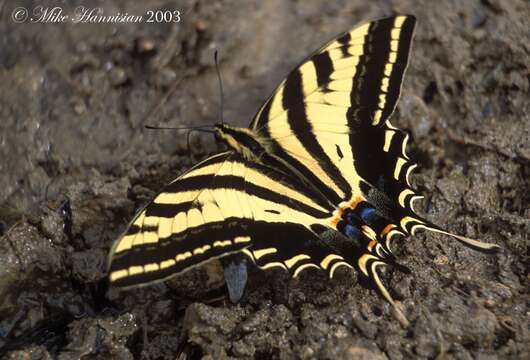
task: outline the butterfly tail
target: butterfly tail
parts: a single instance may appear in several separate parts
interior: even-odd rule
[[[420,197],[414,190],[404,190],[407,196],[399,197],[403,199],[396,203],[384,192],[372,185],[366,183],[363,184],[365,193],[370,203],[374,204],[377,209],[388,221],[386,227],[382,230],[380,234],[383,239],[381,242],[385,249],[390,252],[390,245],[392,238],[396,235],[408,236],[410,234],[414,235],[417,230],[424,229],[433,232],[449,236],[469,247],[475,250],[487,253],[496,253],[501,249],[499,245],[483,242],[460,235],[454,234],[424,218],[418,215],[413,207],[413,201]]]
[[[427,220],[418,218],[418,220],[421,222],[411,228],[413,233],[418,229],[424,229],[433,232],[449,236],[470,248],[481,252],[493,254],[498,252],[502,249],[499,245],[491,243],[484,242],[460,235],[452,233],[438,226]]]
[[[378,271],[378,267],[389,266],[394,267],[403,272],[409,273],[410,269],[403,265],[397,263],[393,257],[382,258],[375,255],[375,254],[367,252],[358,257],[356,264],[356,267],[361,277],[361,282],[374,290],[392,306],[394,311],[394,314],[400,323],[406,328],[409,324],[409,323],[400,306],[393,298],[380,277]]]

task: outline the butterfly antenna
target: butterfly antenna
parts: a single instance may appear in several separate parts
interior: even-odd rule
[[[197,126],[181,127],[169,127],[161,126],[149,125],[145,125],[145,128],[151,130],[194,130],[208,132],[214,132],[206,129],[214,127],[211,125],[201,125]]]
[[[193,131],[209,133],[215,134],[215,130],[207,129],[212,127],[212,125],[207,125],[188,127],[164,127],[149,125],[145,125],[145,128],[151,130],[187,130],[187,136],[186,140],[187,146],[187,153],[191,155],[191,149],[190,142],[191,134]]]
[[[218,51],[216,50],[214,54],[214,58],[219,85],[220,97],[220,112],[219,116],[221,125],[222,124],[224,124],[223,114],[224,102],[224,94],[221,76],[220,73],[218,61]]]

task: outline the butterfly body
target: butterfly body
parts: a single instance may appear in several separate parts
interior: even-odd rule
[[[376,272],[379,266],[393,265],[401,269],[391,252],[391,240],[395,235],[408,236],[421,228],[451,236],[472,248],[494,252],[498,246],[451,234],[415,213],[413,202],[421,197],[411,185],[408,177],[416,166],[405,152],[408,135],[391,124],[389,118],[395,108],[408,59],[415,21],[414,16],[396,16],[363,24],[339,36],[315,52],[290,73],[259,110],[248,128],[233,127],[225,124],[215,124],[216,137],[227,145],[228,150],[203,161],[167,185],[132,221],[128,229],[115,243],[109,255],[109,276],[112,284],[125,287],[142,285],[166,279],[210,260],[240,253],[261,269],[278,267],[290,272],[295,278],[302,271],[312,268],[323,270],[331,277],[342,266],[353,268],[389,302],[395,304]],[[241,294],[241,282],[246,282],[245,262],[227,263],[225,271],[231,298],[238,300]]]

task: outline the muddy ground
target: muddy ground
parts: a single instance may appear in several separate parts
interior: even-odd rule
[[[55,2],[1,1],[0,36],[0,357],[10,359],[174,359],[181,352],[191,359],[255,358],[260,359],[467,359],[530,358],[528,274],[530,143],[529,93],[530,71],[530,4],[525,0],[441,1],[396,0],[392,1],[156,1]],[[481,255],[443,236],[420,233],[396,247],[397,256],[412,269],[412,276],[390,271],[383,275],[395,297],[401,302],[411,325],[403,329],[385,302],[356,283],[355,274],[345,269],[331,282],[318,272],[307,272],[294,281],[281,272],[251,270],[247,295],[239,306],[223,300],[204,304],[210,293],[204,273],[198,270],[163,284],[126,292],[110,291],[107,295],[104,283],[107,251],[134,213],[153,196],[160,187],[195,162],[219,149],[209,134],[192,134],[189,155],[184,132],[144,130],[146,123],[173,126],[211,124],[219,117],[219,97],[213,59],[213,49],[219,49],[226,96],[224,118],[232,124],[246,126],[262,101],[293,65],[334,35],[361,21],[395,13],[415,13],[418,24],[409,68],[393,123],[409,130],[414,137],[408,151],[421,164],[413,182],[427,196],[420,210],[431,220],[457,233],[502,245],[503,251],[497,256]],[[147,10],[181,10],[182,22],[173,24],[125,24],[15,23],[11,18],[14,7],[61,6],[67,15],[80,5],[102,7],[105,14],[125,13],[145,15]]]

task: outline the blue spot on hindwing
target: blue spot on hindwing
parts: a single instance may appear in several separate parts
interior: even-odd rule
[[[360,213],[360,215],[362,219],[365,223],[369,225],[373,224],[374,220],[375,220],[379,217],[378,216],[375,209],[367,207],[368,208],[363,208]]]
[[[360,229],[355,226],[350,224],[346,224],[344,227],[343,231],[344,235],[345,235],[351,238],[358,238],[360,235]]]

